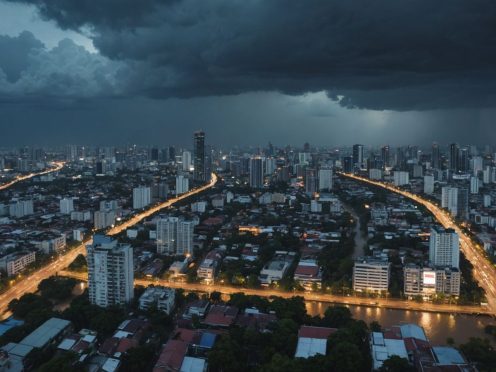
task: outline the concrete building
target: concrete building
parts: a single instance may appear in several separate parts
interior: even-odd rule
[[[193,246],[194,228],[199,222],[195,220],[187,220],[177,217],[170,217],[157,220],[157,254],[176,255],[190,255],[193,251]]]
[[[460,247],[458,234],[452,229],[445,229],[439,226],[431,228],[431,233],[429,247],[429,260],[433,266],[440,267],[459,268],[459,261]]]
[[[110,227],[112,227],[115,223],[116,216],[115,211],[111,210],[106,210],[108,211],[96,211],[94,214],[94,228],[97,230],[104,229]]]
[[[30,215],[34,214],[34,211],[33,200],[19,200],[12,202],[9,206],[9,214],[11,217],[20,218]]]
[[[291,265],[294,260],[295,256],[295,252],[276,251],[274,258],[265,265],[262,269],[259,276],[262,285],[269,285],[282,279]]]
[[[12,253],[1,258],[0,259],[0,269],[6,273],[7,273],[7,276],[14,276],[20,273],[31,263],[35,262],[36,256],[36,252],[15,252],[17,253]]]
[[[133,248],[129,245],[121,244],[109,237],[96,234],[93,240],[93,245],[87,245],[88,277],[89,295],[91,303],[104,307],[126,303],[130,301],[134,296]]]
[[[151,202],[151,191],[150,187],[143,186],[139,186],[139,187],[133,189],[133,209],[142,209],[149,205]]]
[[[473,194],[478,194],[481,186],[481,182],[479,178],[474,176],[473,175],[470,179],[470,193]]]
[[[333,173],[332,169],[328,168],[320,168],[318,177],[319,183],[319,191],[331,191],[333,187]]]
[[[250,173],[249,181],[250,187],[255,188],[262,188],[264,184],[264,180],[263,163],[264,159],[262,157],[256,156],[258,157],[254,157],[250,158],[249,169],[250,167]]]
[[[65,214],[71,214],[72,211],[74,211],[74,203],[73,198],[63,198],[62,200],[61,198],[59,205],[60,209],[60,213]]]
[[[399,186],[408,185],[409,183],[409,173],[404,171],[395,171],[393,174],[394,184],[395,186]]]
[[[139,308],[142,310],[148,310],[152,306],[156,306],[157,309],[166,313],[167,314],[171,314],[174,308],[175,304],[175,289],[158,286],[154,287],[152,286],[147,288],[139,300]]]
[[[176,196],[179,195],[180,195],[189,191],[189,179],[183,175],[180,175],[176,176],[176,186],[175,190]]]
[[[366,257],[357,260],[354,265],[353,274],[353,289],[356,291],[363,291],[382,292],[388,290],[390,277],[390,263],[386,261],[374,259]]]
[[[183,151],[182,156],[182,170],[187,172],[190,171],[191,165],[192,156],[190,151]]]
[[[423,192],[426,194],[430,194],[429,195],[434,193],[435,181],[435,179],[433,175],[425,175],[424,178],[424,188]]]
[[[421,267],[414,264],[409,264],[404,267],[404,295],[412,297],[421,296],[425,299],[430,299],[436,294],[441,293],[447,295],[458,296],[460,292],[461,274],[459,270],[455,268],[439,268]]]
[[[369,171],[369,178],[372,180],[382,180],[383,176],[383,171],[380,169],[371,168]]]
[[[301,286],[308,290],[312,290],[314,287],[321,288],[322,284],[322,273],[318,264],[316,260],[310,259],[302,259],[298,264],[295,271],[294,276],[294,280],[298,282]]]
[[[447,186],[442,188],[442,194],[441,203],[442,207],[448,209],[452,216],[461,219],[466,219],[468,215],[468,191],[466,188],[448,187]]]
[[[213,282],[221,263],[222,257],[220,253],[215,250],[209,252],[198,268],[197,271],[197,277],[208,282]]]

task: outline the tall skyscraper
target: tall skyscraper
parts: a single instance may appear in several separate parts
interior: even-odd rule
[[[390,148],[388,145],[381,147],[381,157],[383,168],[388,167],[391,165],[390,162]]]
[[[353,170],[353,158],[350,156],[348,156],[343,158],[343,169],[345,173],[351,173]]]
[[[183,171],[189,171],[191,164],[191,152],[187,151],[183,151],[182,156],[182,167]]]
[[[455,217],[458,219],[466,219],[468,216],[468,203],[469,197],[468,188],[464,187],[446,187],[448,186],[442,188],[441,203],[442,207],[448,209],[453,217]]]
[[[432,146],[432,156],[431,160],[432,164],[432,168],[437,169],[441,169],[441,162],[439,145],[437,143],[433,143]]]
[[[361,168],[363,164],[364,160],[364,152],[363,145],[359,144],[355,144],[354,146],[353,144],[353,153],[352,151],[353,157],[353,166],[356,168]]]
[[[431,229],[431,233],[429,247],[429,259],[432,265],[436,267],[442,267],[459,268],[459,255],[460,251],[459,238],[458,234],[452,229],[445,229],[439,226],[437,226]]]
[[[91,303],[103,307],[122,304],[129,302],[134,296],[133,248],[129,245],[125,244],[118,244],[117,240],[114,240],[109,237],[101,235],[95,235],[92,245],[87,245],[88,276],[89,298]]]
[[[460,171],[464,172],[468,172],[469,170],[470,165],[469,150],[468,148],[462,148],[459,153],[459,165],[458,167]]]
[[[263,168],[263,158],[259,157],[254,157],[250,158],[250,187],[255,188],[262,188],[263,186],[264,179]]]
[[[65,214],[70,214],[73,210],[74,212],[74,207],[73,198],[64,198],[60,200],[60,213]]]
[[[194,180],[200,182],[206,182],[207,178],[206,177],[206,173],[205,160],[206,156],[205,149],[205,133],[202,131],[198,131],[194,133]]]
[[[193,250],[193,238],[194,228],[198,222],[194,221],[189,221],[182,218],[175,217],[161,218],[157,222],[157,254],[176,255],[185,255],[192,254]]]
[[[317,171],[313,168],[306,168],[305,171],[305,189],[306,193],[312,194],[316,192],[317,192],[318,184]]]
[[[461,169],[460,168],[459,163],[460,154],[460,150],[458,144],[454,143],[450,145],[449,154],[449,166],[451,171],[456,172]]]
[[[141,209],[145,207],[151,203],[151,192],[150,187],[140,186],[138,187],[133,189],[133,209]]]
[[[179,195],[185,193],[189,191],[189,180],[188,178],[183,176],[184,175],[180,175],[176,176],[176,195]]]

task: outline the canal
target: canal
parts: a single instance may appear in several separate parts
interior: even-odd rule
[[[452,337],[457,344],[465,343],[472,337],[491,338],[483,332],[486,325],[496,325],[496,321],[489,316],[459,315],[403,310],[388,309],[362,306],[347,306],[350,310],[354,319],[362,320],[369,324],[373,321],[377,321],[381,326],[385,328],[405,323],[413,323],[423,327],[430,341],[434,344],[446,344],[447,337]],[[323,315],[325,311],[331,304],[319,302],[306,302],[308,314],[313,316],[318,315]]]

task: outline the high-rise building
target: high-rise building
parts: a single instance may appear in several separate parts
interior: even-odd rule
[[[353,158],[353,166],[358,169],[362,168],[364,160],[364,149],[363,145],[359,144],[355,144],[354,146],[353,144],[353,152],[352,150]]]
[[[395,171],[393,175],[394,179],[394,184],[395,186],[399,186],[408,185],[409,183],[409,173],[404,171]]]
[[[202,131],[198,131],[194,133],[194,180],[198,182],[207,182],[206,171],[206,166],[205,137],[205,133]]]
[[[249,183],[251,188],[262,188],[264,183],[263,164],[263,158],[256,156],[258,157],[254,157],[250,158],[250,181]]]
[[[383,168],[389,167],[391,165],[390,162],[390,148],[388,145],[381,147],[381,157]]]
[[[305,171],[305,180],[304,178],[305,184],[305,189],[306,193],[312,194],[316,192],[317,192],[318,184],[317,171],[313,168],[306,168]]]
[[[194,228],[197,224],[197,221],[189,220],[184,220],[183,218],[175,217],[161,218],[157,222],[157,254],[176,255],[190,255],[193,251],[193,236]]]
[[[468,172],[469,170],[470,164],[469,149],[465,147],[465,148],[460,149],[459,154],[459,163],[458,167],[460,171],[464,172]]]
[[[479,192],[480,184],[481,182],[479,178],[475,176],[472,176],[470,179],[470,193],[473,194],[478,194]]]
[[[432,155],[431,160],[432,168],[436,169],[440,169],[441,167],[441,161],[439,145],[437,143],[433,143],[432,148]]]
[[[330,191],[333,187],[333,173],[332,169],[328,168],[321,168],[319,171],[319,177],[318,175],[319,183],[319,191]]]
[[[447,186],[442,188],[442,192],[441,201],[442,208],[445,208],[449,210],[452,216],[456,217],[458,209],[458,189],[455,187],[449,187]]]
[[[275,172],[276,168],[276,159],[271,157],[267,157],[269,158],[265,158],[265,172],[263,172],[267,175],[271,175]]]
[[[74,207],[73,198],[64,198],[62,199],[61,199],[59,204],[60,209],[60,213],[65,214],[70,214],[73,210],[74,212]]]
[[[98,211],[95,211],[93,216],[94,226],[95,229],[98,230],[113,226],[115,223],[116,215],[115,210],[103,210]]]
[[[431,229],[429,248],[429,260],[433,266],[440,267],[459,268],[459,261],[460,247],[458,234],[452,229],[445,229],[439,226],[436,226]]]
[[[153,161],[158,161],[159,159],[159,149],[157,148],[152,148],[150,151],[150,160]]]
[[[434,192],[434,186],[435,184],[433,175],[427,175],[425,176],[424,177],[424,193],[427,194],[433,194]]]
[[[460,166],[459,162],[460,156],[460,150],[458,144],[454,143],[450,145],[449,154],[449,169],[454,172],[456,172],[460,170]]]
[[[348,156],[343,158],[343,169],[345,173],[351,173],[353,170],[353,158],[350,156]]]
[[[130,245],[124,244],[118,244],[117,240],[113,240],[109,237],[100,235],[95,235],[92,245],[87,245],[88,278],[89,298],[91,303],[103,307],[107,307],[113,305],[118,305],[126,303],[133,299],[134,295],[133,249]]]
[[[28,199],[30,200],[18,200],[14,202],[9,205],[9,215],[12,217],[21,218],[25,216],[33,214],[34,212],[33,200]]]
[[[189,191],[189,179],[186,177],[182,175],[178,175],[177,177],[176,175],[176,195],[179,195],[185,193]]]
[[[133,209],[141,209],[147,206],[151,203],[151,191],[150,187],[143,186],[139,186],[139,187],[133,189]]]
[[[188,171],[190,170],[191,162],[191,152],[187,151],[183,151],[182,156],[182,167],[183,171]]]

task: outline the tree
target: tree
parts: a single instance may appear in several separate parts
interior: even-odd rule
[[[77,280],[72,278],[68,278],[52,276],[46,279],[42,280],[38,286],[38,289],[41,293],[42,297],[52,300],[60,301],[64,300],[68,298],[72,295],[73,287],[77,284]]]
[[[208,353],[208,357],[210,368],[213,371],[225,372],[236,371],[243,371],[247,369],[245,356],[242,349],[238,343],[232,339],[230,335],[225,335],[215,344],[212,350]]]
[[[332,360],[335,371],[361,371],[365,370],[364,359],[362,354],[357,346],[351,343],[347,342],[343,342],[333,346],[329,354],[329,358]]]
[[[87,261],[84,255],[80,253],[68,267],[69,270],[79,272],[87,272]]]
[[[384,361],[382,366],[380,369],[381,372],[412,372],[416,370],[410,365],[410,364],[408,360],[404,358],[402,358],[396,355],[391,356],[391,357]]]
[[[369,326],[371,332],[381,332],[382,330],[382,328],[378,321],[372,321]]]
[[[145,371],[152,370],[154,362],[155,349],[153,345],[146,345],[130,349],[122,358],[122,365],[119,370],[123,372]]]
[[[220,292],[216,291],[215,291],[210,294],[210,301],[217,303],[221,302],[221,298],[222,294]]]
[[[332,306],[327,309],[324,314],[322,321],[322,325],[326,327],[338,328],[347,326],[351,322],[352,318],[351,312],[347,307],[341,306]]]
[[[476,363],[477,367],[481,371],[494,371],[494,366],[496,366],[496,354],[494,349],[488,339],[474,338],[470,338],[469,342],[465,344],[460,345],[460,349],[470,362]]]

